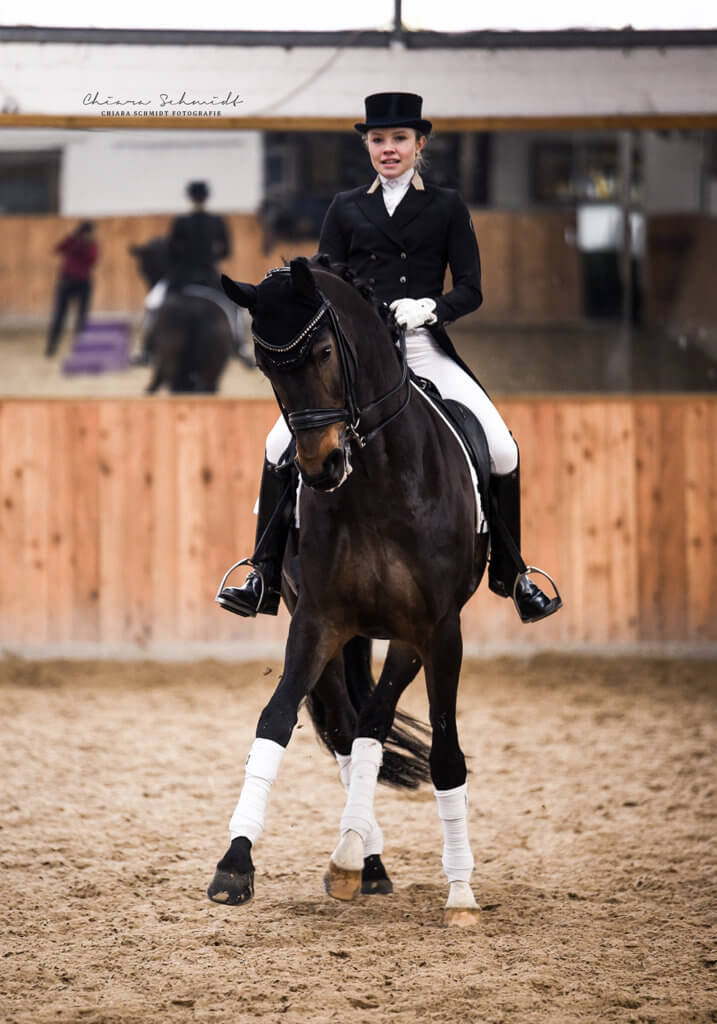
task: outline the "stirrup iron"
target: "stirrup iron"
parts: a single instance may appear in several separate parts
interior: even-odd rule
[[[555,596],[562,605],[562,599],[554,579],[546,572],[534,566],[526,566],[525,571],[517,574],[513,587],[511,595],[516,609],[520,615],[520,610],[518,605],[516,596],[518,586],[521,580],[535,573],[542,576],[548,580],[552,586],[555,592]]]
[[[245,558],[233,564],[224,575],[219,585],[214,601],[224,607],[224,601],[221,600],[221,594],[225,588],[226,582],[230,575],[238,568],[244,565],[248,564],[252,566],[254,573],[258,575],[261,583],[261,591],[258,606],[262,604],[265,596],[266,588],[263,571],[258,566],[253,563],[251,558]]]

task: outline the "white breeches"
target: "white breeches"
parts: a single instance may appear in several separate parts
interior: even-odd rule
[[[163,278],[157,281],[145,298],[144,305],[145,310],[149,311],[153,311],[159,308],[164,301],[168,286],[167,280]]]
[[[467,406],[476,416],[485,431],[490,454],[492,471],[499,475],[505,475],[516,469],[518,462],[518,451],[517,446],[498,411],[482,388],[456,363],[440,348],[428,330],[423,327],[406,333],[406,344],[408,365],[416,374],[433,382],[443,398],[456,400]],[[281,415],[268,436],[266,444],[266,459],[275,466],[291,441],[291,434],[284,419]]]

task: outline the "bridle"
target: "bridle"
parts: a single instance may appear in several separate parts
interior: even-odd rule
[[[282,368],[298,367],[305,361],[315,336],[326,320],[336,340],[344,387],[344,407],[338,408],[306,409],[288,414],[274,388],[275,395],[292,435],[302,431],[322,428],[337,422],[346,422],[346,440],[355,440],[362,449],[381,431],[402,413],[409,403],[412,391],[410,386],[404,331],[398,327],[398,350],[401,378],[398,384],[380,397],[360,407],[356,397],[356,376],[358,365],[355,350],[344,334],[335,306],[319,291],[322,304],[306,325],[285,345],[273,345],[251,330],[257,345],[275,357],[279,356]],[[404,387],[406,393],[398,409],[367,430],[366,416],[398,394]],[[280,267],[268,273],[290,273],[290,268]]]

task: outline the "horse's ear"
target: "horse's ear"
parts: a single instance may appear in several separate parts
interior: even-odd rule
[[[226,275],[222,274],[221,279],[222,286],[225,293],[228,297],[238,305],[249,310],[253,314],[256,304],[256,294],[257,290],[255,286],[249,283],[235,282]]]
[[[297,295],[308,298],[315,297],[317,290],[316,285],[312,274],[308,264],[303,258],[292,259],[289,265],[293,290]]]

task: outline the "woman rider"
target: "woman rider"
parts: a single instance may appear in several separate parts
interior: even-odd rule
[[[318,248],[336,262],[344,263],[373,286],[376,300],[388,303],[405,331],[408,363],[413,372],[433,382],[443,397],[462,402],[474,413],[485,431],[491,458],[491,491],[510,539],[497,529],[492,530],[489,588],[505,598],[514,595],[522,622],[535,622],[559,610],[560,597],[549,598],[527,577],[520,555],[520,496],[518,448],[499,413],[455,350],[445,330],[445,325],[478,308],[482,301],[479,253],[469,211],[456,191],[424,183],[416,167],[433,125],[421,117],[422,97],[409,93],[378,93],[365,99],[366,121],[354,126],[364,139],[376,175],[373,184],[337,194],[326,214]],[[227,587],[218,597],[219,604],[241,615],[277,614],[283,552],[293,505],[292,467],[280,465],[292,437],[282,416],[268,436],[258,512],[257,547],[251,561],[255,567],[242,587]],[[451,269],[452,289],[442,295],[446,266]]]

